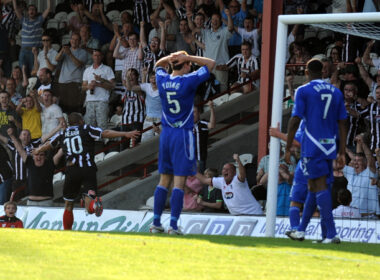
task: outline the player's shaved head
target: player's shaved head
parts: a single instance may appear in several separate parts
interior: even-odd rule
[[[70,125],[81,125],[83,122],[83,118],[81,114],[76,112],[72,112],[68,117],[69,126]]]
[[[315,77],[316,76],[320,76],[322,75],[323,63],[318,59],[312,59],[307,62],[306,68],[311,76]]]

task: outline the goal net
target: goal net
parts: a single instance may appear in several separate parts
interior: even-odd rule
[[[281,124],[283,113],[283,105],[286,59],[288,26],[295,24],[303,24],[351,35],[373,39],[380,39],[380,18],[379,13],[343,13],[341,14],[321,14],[299,15],[281,15],[278,19],[274,78],[271,126],[276,128],[278,123]],[[277,216],[277,205],[278,185],[280,154],[280,140],[271,136],[270,143],[269,172],[267,194],[266,219],[266,236],[273,237],[284,237],[284,231],[289,228],[289,219]],[[376,214],[380,214],[380,207],[378,213],[373,214],[371,219],[366,216],[357,219],[347,218],[336,218],[335,222],[338,235],[342,241],[380,243],[380,220],[376,220]],[[320,227],[319,218],[314,218],[311,222],[306,230],[306,238],[313,239],[320,238]],[[373,200],[371,203],[379,203],[378,193],[380,189],[376,189],[376,186],[371,185],[367,187],[371,192],[366,193],[368,199]]]

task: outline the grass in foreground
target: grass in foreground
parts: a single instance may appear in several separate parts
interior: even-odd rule
[[[380,279],[380,245],[357,243],[343,243],[339,245],[331,245],[313,244],[309,241],[297,242],[286,239],[255,238],[224,236],[199,236],[191,235],[180,237],[164,235],[103,233],[0,229],[0,279],[63,279],[67,280],[76,279],[215,279],[241,280],[250,279]]]

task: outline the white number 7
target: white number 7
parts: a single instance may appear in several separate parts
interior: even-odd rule
[[[321,94],[321,100],[327,99],[324,110],[323,119],[326,119],[329,108],[331,103],[332,95],[330,94]]]
[[[178,93],[174,92],[166,92],[167,94],[167,100],[169,105],[173,105],[172,104],[176,107],[174,108],[169,108],[170,112],[174,114],[176,114],[180,112],[180,105],[178,100],[172,99],[171,98],[171,97],[176,95]]]

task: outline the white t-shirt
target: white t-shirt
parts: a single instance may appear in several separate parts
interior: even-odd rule
[[[43,68],[48,68],[45,57],[44,50],[43,50],[39,52],[37,59],[39,63],[39,70]],[[57,61],[55,59],[56,55],[58,54],[56,50],[52,48],[50,48],[47,54],[47,58],[48,58],[51,64],[56,65],[57,65]],[[54,69],[53,74],[55,74],[55,70]]]
[[[334,209],[333,211],[333,215],[334,217],[353,218],[361,218],[360,212],[359,209],[348,206],[341,205]]]
[[[223,177],[213,177],[212,182],[213,186],[221,190],[224,202],[232,215],[258,215],[263,214],[260,204],[256,200],[252,194],[250,190],[246,179],[244,182],[240,182],[236,174],[233,179],[229,185],[227,185]]]
[[[160,98],[158,90],[153,90],[152,85],[149,83],[144,83],[140,84],[141,89],[146,93],[145,103],[146,105],[146,116],[151,117],[157,118],[161,118],[162,112],[162,107]]]
[[[104,79],[109,81],[115,78],[114,73],[110,67],[103,64],[101,64],[98,68],[94,69],[93,65],[87,68],[84,72],[83,77],[83,81],[87,81],[90,85],[91,81],[95,80],[94,74],[99,75]],[[108,102],[109,98],[109,91],[103,88],[99,87],[95,87],[94,94],[90,94],[90,90],[87,90],[86,98],[86,102],[93,101],[99,101]]]
[[[48,107],[43,106],[45,105],[41,105],[42,107],[41,117],[42,127],[42,135],[49,133],[59,125],[59,120],[57,119],[63,117],[62,111],[60,107],[55,104],[53,104]]]

